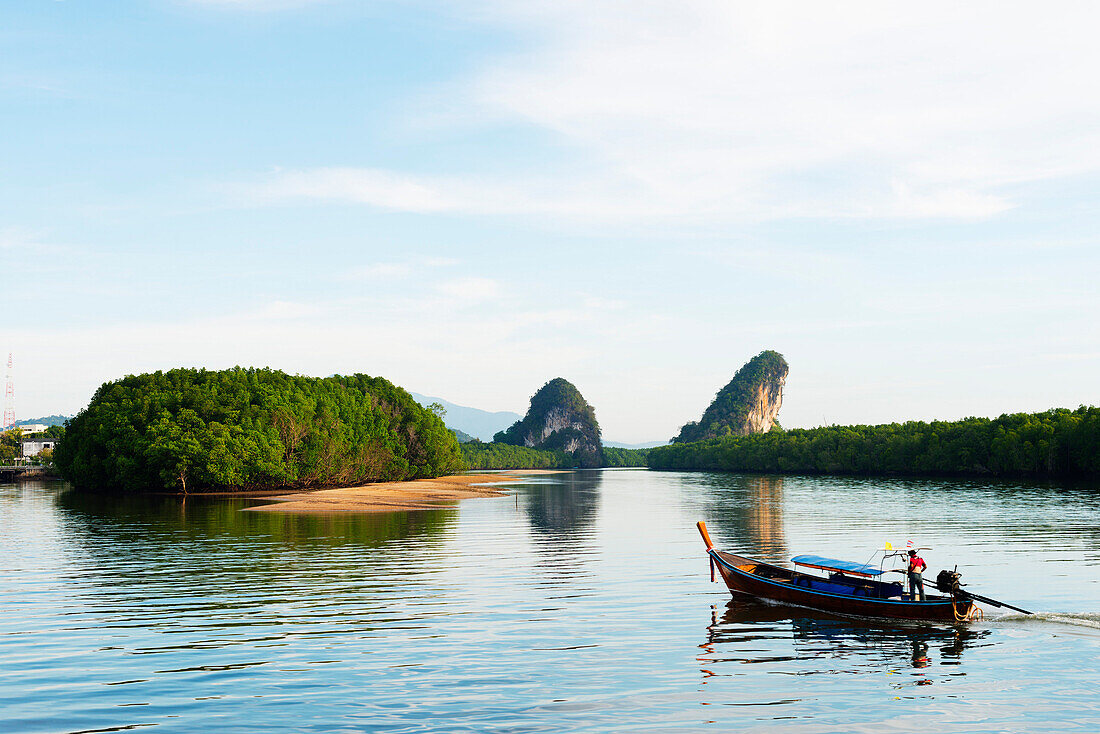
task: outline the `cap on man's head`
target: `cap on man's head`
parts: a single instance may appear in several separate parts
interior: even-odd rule
[[[909,550],[908,553],[910,556],[916,555],[916,550]]]

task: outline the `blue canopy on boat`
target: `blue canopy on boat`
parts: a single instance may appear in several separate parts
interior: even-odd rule
[[[884,572],[876,566],[834,559],[813,555],[801,555],[792,558],[792,562],[798,565],[864,576],[879,576]]]

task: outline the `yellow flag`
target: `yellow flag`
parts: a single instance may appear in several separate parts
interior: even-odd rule
[[[891,550],[893,549],[892,544],[888,541],[886,542],[885,543],[885,550]]]

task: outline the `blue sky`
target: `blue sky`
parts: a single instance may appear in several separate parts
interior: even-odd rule
[[[16,353],[19,416],[77,412],[101,382],[129,373],[183,366],[259,365],[315,375],[357,371],[384,376],[409,389],[489,410],[523,411],[528,397],[549,378],[565,376],[595,405],[606,437],[624,442],[667,438],[700,413],[738,366],[765,347],[784,352],[792,366],[780,421],[789,426],[961,417],[1098,403],[1100,111],[1096,82],[1098,10],[1092,4],[809,2],[356,2],[340,0],[146,0],[142,2],[8,3],[0,12],[0,260],[4,297],[23,303],[0,328],[0,350]]]

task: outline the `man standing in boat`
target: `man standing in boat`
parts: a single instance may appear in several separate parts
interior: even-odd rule
[[[908,567],[907,572],[910,588],[911,596],[914,601],[925,601],[922,576],[922,572],[927,568],[927,564],[917,554],[916,548],[908,550]]]

